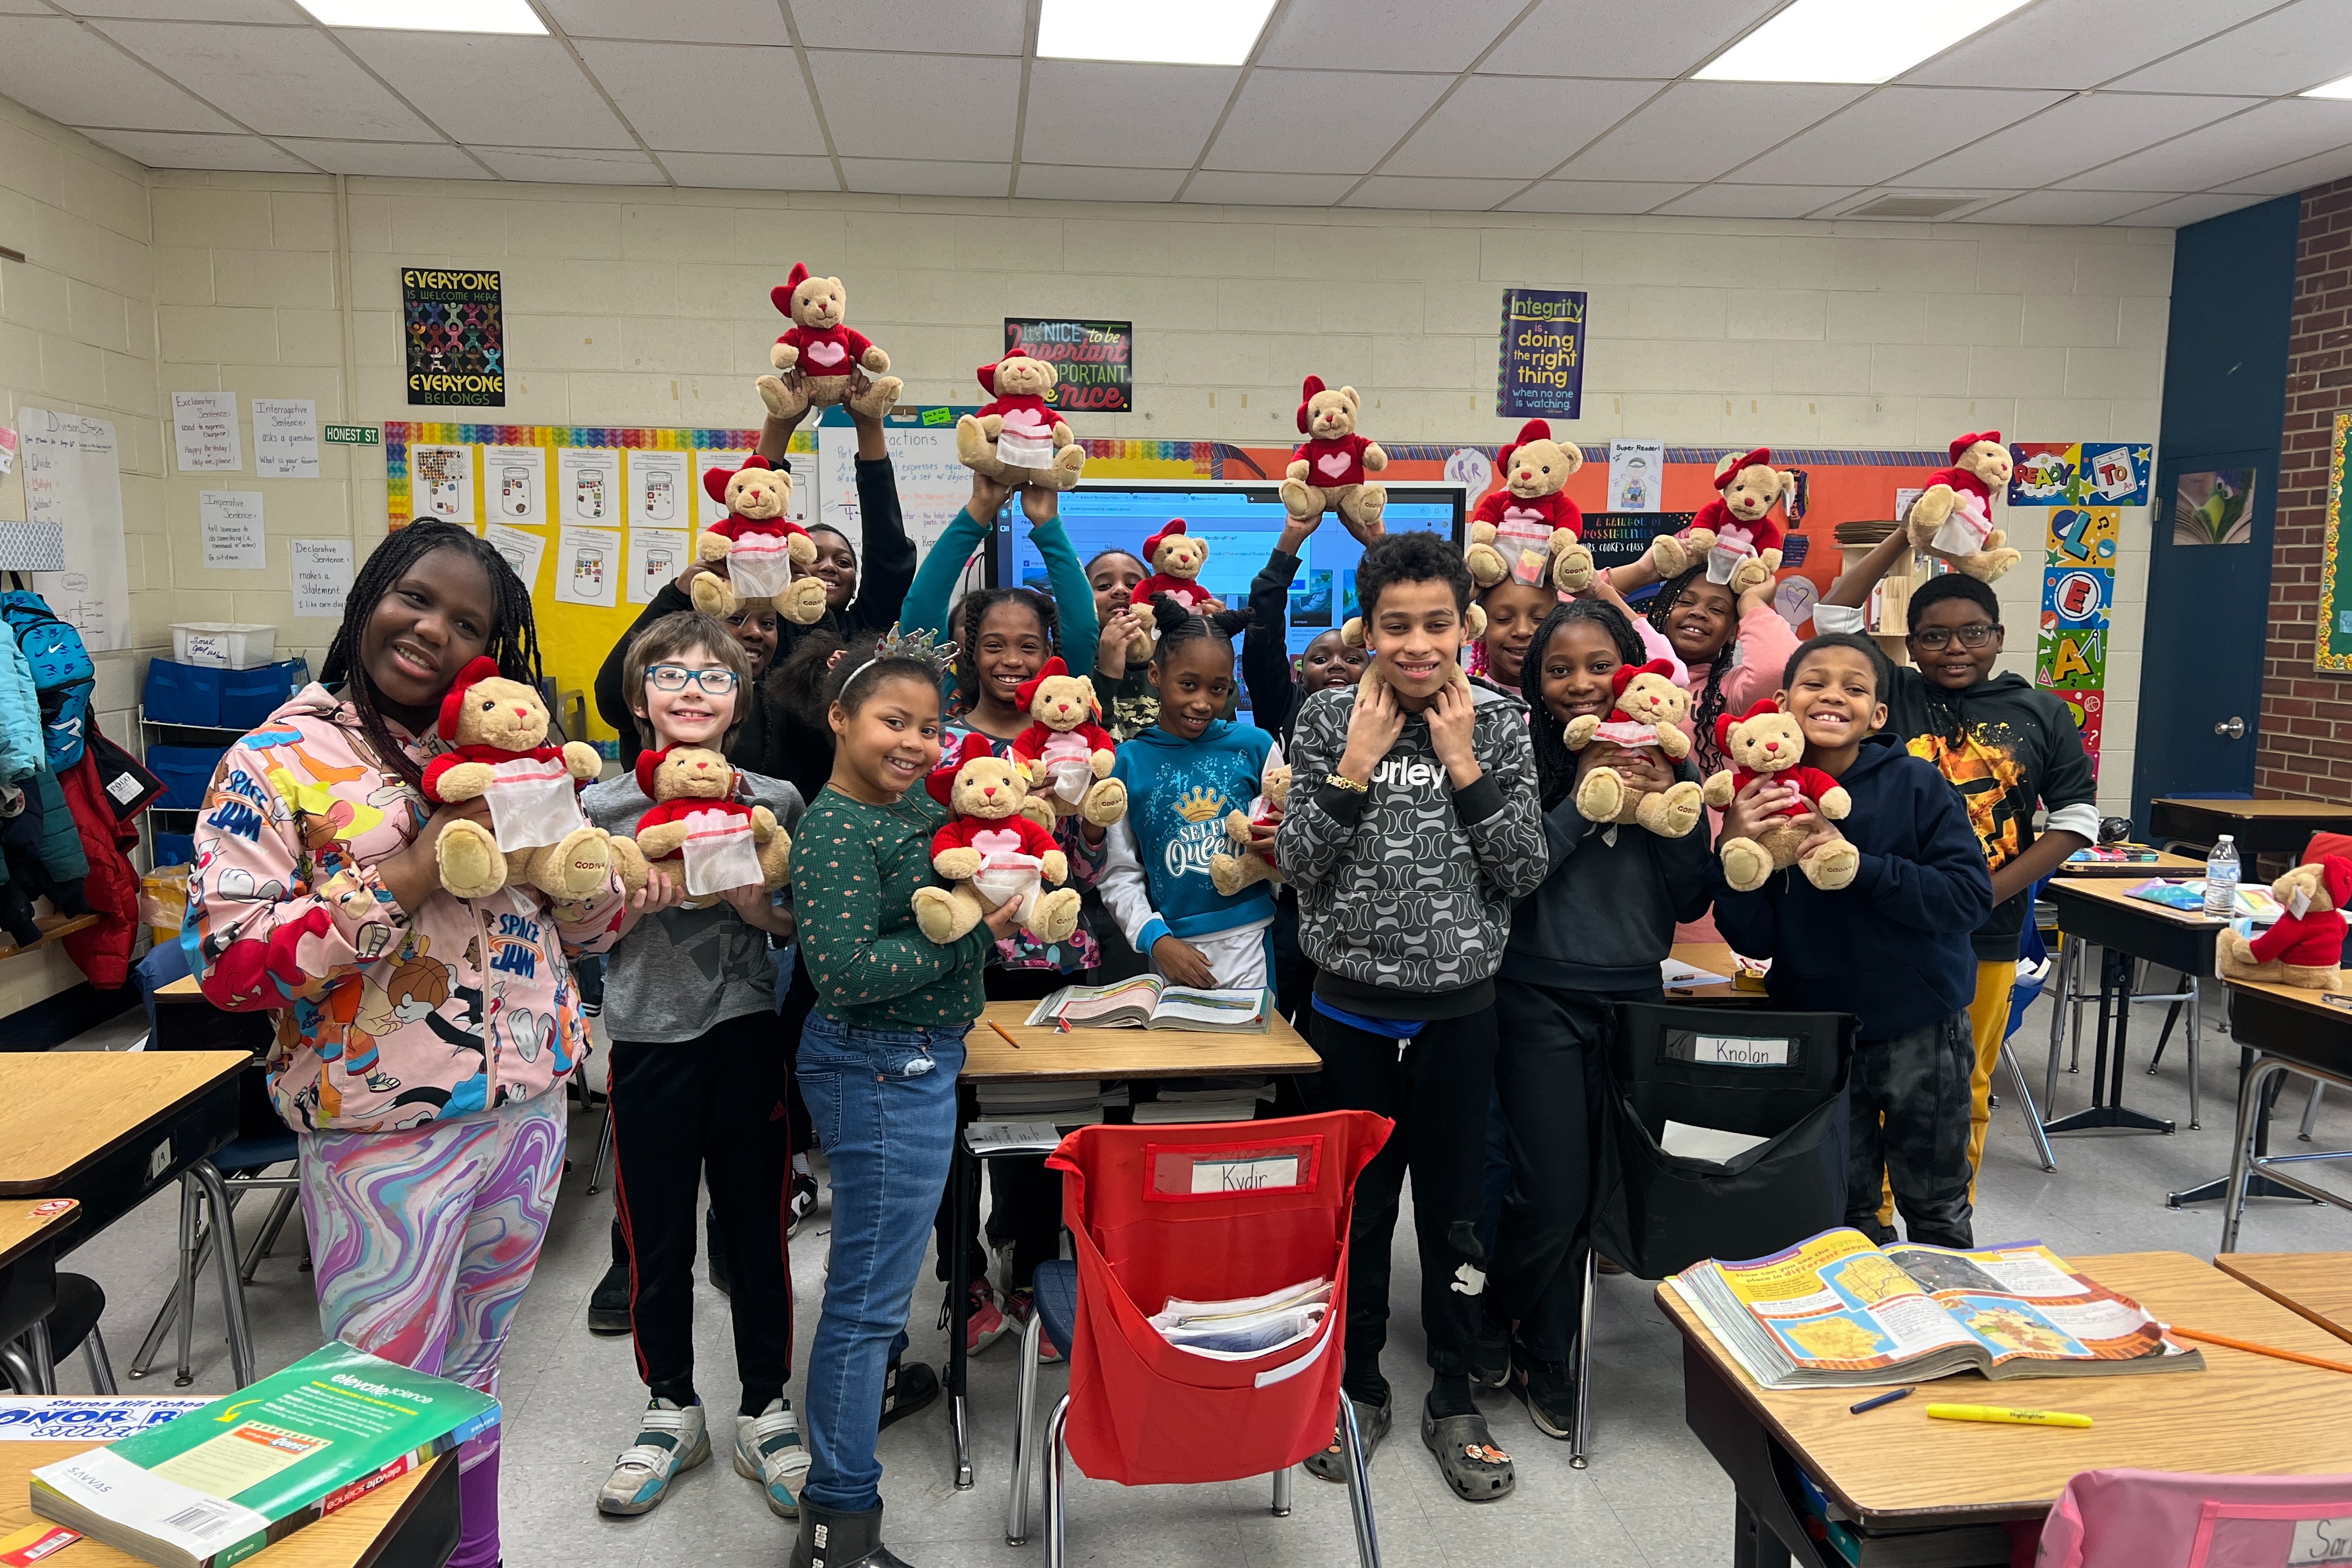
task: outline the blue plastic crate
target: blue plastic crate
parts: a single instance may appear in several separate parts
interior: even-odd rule
[[[227,748],[152,744],[146,747],[145,763],[167,786],[154,805],[169,808],[201,809],[210,783]]]
[[[157,867],[178,865],[193,865],[194,858],[193,835],[158,832],[153,837],[154,863]]]
[[[223,677],[236,672],[153,658],[147,667],[142,700],[147,720],[160,723],[205,726],[216,726],[222,723]]]
[[[220,682],[219,725],[247,730],[261,724],[291,696],[310,682],[308,661],[298,658],[241,670],[226,669],[214,671]]]

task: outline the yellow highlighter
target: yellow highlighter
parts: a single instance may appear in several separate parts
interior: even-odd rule
[[[1937,1419],[2084,1428],[2093,1426],[2093,1417],[2079,1414],[1965,1405],[1930,1404],[1927,1408],[1927,1415]]]

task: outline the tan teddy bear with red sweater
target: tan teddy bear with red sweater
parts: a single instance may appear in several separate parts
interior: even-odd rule
[[[489,796],[507,836],[503,846],[489,826],[464,818],[446,824],[434,845],[436,868],[443,889],[461,899],[486,898],[513,882],[531,886],[559,900],[576,900],[606,887],[614,863],[609,837],[588,824],[576,801],[577,791],[600,773],[603,761],[594,749],[580,741],[549,746],[550,711],[535,687],[499,676],[497,662],[485,655],[466,665],[442,701],[436,732],[455,748],[435,758],[424,771],[423,794],[434,804],[457,803]]]
[[[1988,584],[2004,574],[2022,559],[2020,551],[2006,547],[2004,531],[1993,526],[1990,509],[1996,496],[2008,485],[2014,462],[1998,430],[1965,434],[1949,444],[1950,466],[1929,474],[1927,487],[1914,502],[1905,523],[1914,547],[1947,560],[1954,569]]]
[[[1361,399],[1353,387],[1328,388],[1319,376],[1306,376],[1296,417],[1298,432],[1308,438],[1296,448],[1279,491],[1288,515],[1304,523],[1318,522],[1325,512],[1336,509],[1351,535],[1365,543],[1380,524],[1386,502],[1386,488],[1366,478],[1385,469],[1389,460],[1382,447],[1356,432]]]
[[[1032,790],[1039,792],[1056,816],[1080,816],[1096,826],[1108,826],[1124,817],[1129,801],[1125,784],[1108,777],[1115,763],[1117,741],[1100,723],[1100,708],[1090,679],[1070,674],[1062,658],[1050,658],[1036,677],[1016,688],[1016,700],[1034,721],[1009,743],[1011,752],[1027,765]]]
[[[698,574],[689,584],[689,596],[696,609],[725,618],[733,616],[746,600],[770,599],[779,615],[794,625],[808,626],[824,617],[826,607],[824,582],[808,572],[815,558],[815,546],[807,531],[788,516],[793,479],[755,453],[739,470],[709,469],[704,475],[704,488],[712,500],[729,507],[730,517],[704,531],[698,543],[698,562],[726,571]]]
[[[918,926],[934,943],[950,944],[971,931],[992,910],[1010,901],[1018,905],[1020,924],[1041,943],[1050,945],[1067,939],[1076,930],[1082,896],[1074,888],[1045,892],[1044,884],[1067,880],[1067,859],[1048,831],[1021,813],[1027,793],[1024,769],[1016,760],[997,757],[985,735],[968,733],[959,750],[928,777],[925,789],[953,814],[932,839],[932,868],[950,886],[918,888],[911,898]]]
[[[1718,809],[1728,806],[1738,791],[1759,776],[1776,774],[1779,782],[1794,785],[1801,793],[1758,837],[1729,837],[1717,846],[1727,882],[1734,891],[1748,892],[1761,887],[1773,872],[1796,865],[1814,887],[1827,891],[1848,887],[1859,870],[1859,850],[1843,839],[1825,846],[1800,862],[1798,853],[1810,832],[1795,819],[1814,813],[1832,822],[1850,814],[1851,797],[1828,773],[1803,763],[1805,742],[1798,720],[1768,699],[1759,700],[1741,717],[1718,717],[1716,727],[1717,750],[1735,765],[1708,778],[1704,787],[1705,803]]]
[[[860,415],[877,418],[894,405],[904,384],[889,374],[889,356],[864,335],[845,327],[845,291],[840,279],[811,276],[804,265],[795,264],[786,284],[771,290],[772,304],[794,323],[772,345],[770,361],[779,374],[758,377],[756,387],[770,414],[782,420],[798,419],[809,407],[845,403]],[[850,394],[853,369],[863,369],[870,378],[867,391],[853,399]]]
[[[736,772],[721,752],[708,748],[679,746],[640,752],[634,772],[639,789],[656,804],[638,818],[633,839],[614,839],[615,848],[626,844],[639,864],[622,863],[623,881],[634,889],[644,885],[647,868],[661,868],[685,880],[683,849],[698,825],[693,818],[748,820],[763,887],[772,892],[789,881],[792,840],[767,806],[745,804],[735,799]]]
[[[1580,715],[1568,722],[1563,738],[1568,751],[1580,753],[1596,739],[1626,750],[1651,749],[1678,762],[1689,754],[1690,743],[1681,728],[1690,711],[1687,693],[1672,682],[1673,665],[1660,658],[1639,666],[1621,665],[1611,679],[1616,704],[1607,716]],[[1577,810],[1586,820],[1600,823],[1633,823],[1661,837],[1677,838],[1688,836],[1702,816],[1703,792],[1699,783],[1680,779],[1663,792],[1633,792],[1614,767],[1595,766],[1585,769],[1575,796]]]
[[[2352,991],[2352,977],[2341,966],[2347,924],[2345,910],[2352,903],[2352,860],[2341,856],[2326,856],[2295,868],[2273,884],[2272,891],[2287,910],[2267,931],[2251,941],[2233,931],[2219,932],[2217,957],[2220,976],[2326,992]]]
[[[1774,468],[1770,448],[1759,447],[1743,454],[1727,454],[1718,461],[1713,483],[1719,494],[1695,515],[1691,524],[1677,533],[1654,538],[1647,560],[1661,578],[1675,577],[1696,562],[1706,562],[1708,580],[1727,586],[1735,598],[1748,590],[1771,582],[1782,562],[1783,530],[1769,514],[1777,502],[1786,509],[1795,487],[1795,474]]]
[[[975,374],[992,401],[958,420],[956,430],[959,461],[974,471],[1009,486],[1067,490],[1076,485],[1083,472],[1086,454],[1049,400],[1058,383],[1055,365],[1014,347],[994,364],[980,366]]]
[[[1561,491],[1569,478],[1583,466],[1583,455],[1574,443],[1553,439],[1548,421],[1538,419],[1524,424],[1516,440],[1498,453],[1498,484],[1474,509],[1465,562],[1482,592],[1514,575],[1530,585],[1549,584],[1562,593],[1580,593],[1591,585],[1594,571],[1592,555],[1580,542],[1582,515],[1580,508]]]

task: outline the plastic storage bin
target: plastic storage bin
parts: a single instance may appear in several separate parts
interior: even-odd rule
[[[155,658],[149,662],[142,695],[146,719],[158,723],[205,726],[221,725],[223,670],[210,667]]]
[[[212,778],[227,748],[155,744],[146,747],[145,765],[166,784],[166,791],[153,804],[161,807],[195,809],[201,807]]]
[[[262,724],[276,709],[310,681],[308,661],[299,658],[243,669],[218,671],[220,692],[218,725],[246,730]]]
[[[249,669],[274,661],[276,626],[263,624],[196,622],[173,624],[174,661],[223,668]]]
[[[157,832],[153,839],[154,862],[157,867],[193,865],[194,858],[193,834]]]

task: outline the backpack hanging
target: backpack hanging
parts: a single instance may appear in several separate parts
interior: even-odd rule
[[[0,620],[15,637],[31,670],[40,709],[44,745],[50,769],[59,774],[79,762],[83,753],[94,685],[94,665],[78,629],[56,616],[39,595],[24,589],[0,593]]]

